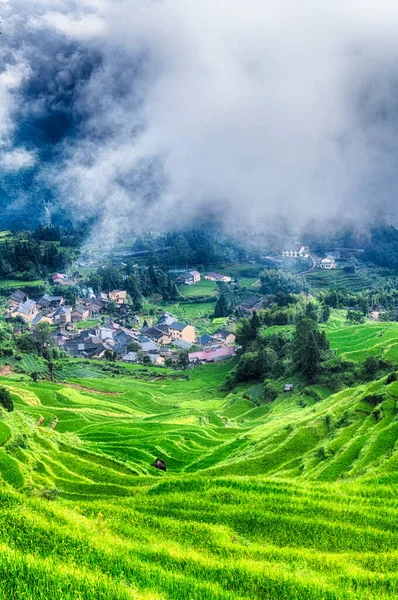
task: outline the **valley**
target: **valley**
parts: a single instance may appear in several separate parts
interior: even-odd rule
[[[6,485],[1,487],[1,565],[4,575],[0,598],[33,598],[50,597],[54,599],[159,599],[190,598],[195,599],[286,598],[299,600],[396,598],[397,592],[397,458],[396,451],[398,382],[387,383],[387,377],[338,392],[314,385],[320,397],[316,402],[298,386],[292,394],[281,393],[273,403],[257,402],[258,386],[242,384],[232,392],[222,391],[222,384],[235,361],[203,366],[180,376],[160,374],[161,369],[131,367],[132,376],[68,377],[66,381],[32,383],[27,376],[12,373],[0,380],[13,396],[15,411],[2,415],[0,437],[0,472]],[[359,337],[355,324],[337,330],[338,314],[328,333],[334,343]],[[375,353],[378,346],[370,325],[356,343]],[[166,474],[150,466],[156,456],[166,460]],[[53,417],[59,418],[55,430],[48,429]],[[376,395],[382,395],[381,403],[373,404]],[[34,426],[41,415],[45,422]],[[340,348],[347,352],[348,342]]]

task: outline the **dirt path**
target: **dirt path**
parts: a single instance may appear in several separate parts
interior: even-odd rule
[[[9,365],[5,365],[0,368],[0,376],[4,376],[6,377],[14,373],[13,369]]]
[[[105,396],[119,396],[122,394],[119,392],[106,392],[92,388],[76,384],[65,382],[59,382],[58,385],[60,385],[74,388],[79,390],[97,394]]]

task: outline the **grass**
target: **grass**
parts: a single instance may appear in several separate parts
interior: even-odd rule
[[[84,329],[91,328],[97,326],[100,322],[100,320],[96,319],[86,319],[88,320],[79,321],[75,323],[75,327],[78,329]]]
[[[214,312],[215,302],[195,303],[185,303],[181,302],[183,303],[178,303],[166,305],[164,308],[165,311],[169,312],[179,318],[184,319],[193,319],[208,318],[212,316]]]
[[[318,269],[311,272],[306,275],[307,281],[313,290],[319,290],[331,288],[340,289],[345,289],[352,292],[358,292],[376,285],[378,281],[382,280],[373,268],[372,270],[362,267],[355,273],[346,273],[344,269],[338,268],[330,270],[324,270]]]
[[[43,280],[20,280],[4,279],[0,279],[0,288],[8,288],[31,287],[37,287],[43,285]]]
[[[334,393],[326,387],[315,386],[322,399],[303,406],[298,385],[292,394],[282,394],[282,381],[276,382],[281,392],[274,402],[262,404],[261,385],[246,384],[229,394],[220,388],[236,361],[200,367],[177,379],[165,370],[134,367],[115,377],[100,368],[100,362],[66,361],[58,383],[2,377],[0,383],[13,393],[15,413],[0,413],[0,599],[60,599],[225,600],[251,599],[288,600],[392,600],[398,596],[398,535],[396,486],[398,482],[397,415],[398,382],[387,385],[386,378]],[[346,325],[343,313],[335,312],[325,329],[340,357],[362,352],[387,352],[394,344],[395,324]],[[150,465],[157,456],[166,460],[167,473],[159,472]],[[382,393],[383,400],[376,408],[368,399],[370,393]],[[385,348],[378,345],[377,328],[384,327]],[[59,419],[55,431],[48,428],[54,416]],[[45,419],[40,428],[34,425],[40,415]]]
[[[398,364],[398,322],[379,322],[369,321],[361,325],[357,325],[349,324],[345,319],[345,311],[334,311],[330,320],[325,327],[326,332],[332,347],[340,359],[358,362],[362,362],[369,356],[374,356],[388,361],[394,364]]]
[[[201,281],[193,285],[187,285],[179,286],[179,290],[182,296],[188,298],[198,297],[203,296],[217,296],[218,291],[218,287],[216,282],[206,280],[202,278]]]

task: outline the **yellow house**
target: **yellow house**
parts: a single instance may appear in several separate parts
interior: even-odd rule
[[[27,300],[21,303],[17,306],[11,311],[10,317],[14,318],[19,317],[23,319],[26,322],[30,323],[38,312],[37,305],[35,301],[31,300]]]
[[[176,321],[169,325],[169,329],[171,336],[173,340],[180,339],[189,343],[194,344],[196,337],[195,333],[195,329],[193,326],[181,323]]]
[[[115,290],[110,292],[109,293],[109,300],[114,302],[117,304],[125,304],[127,300],[127,291]]]

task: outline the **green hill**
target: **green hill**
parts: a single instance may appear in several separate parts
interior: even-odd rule
[[[1,574],[0,599],[159,599],[294,599],[298,600],[391,599],[398,596],[398,536],[397,509],[398,455],[397,382],[387,383],[387,378],[334,393],[326,387],[315,386],[317,402],[297,385],[294,394],[280,394],[273,403],[261,403],[261,387],[246,385],[229,394],[220,388],[233,363],[203,367],[189,372],[189,378],[173,378],[155,370],[139,377],[69,377],[65,383],[33,382],[20,375],[0,378],[0,384],[12,392],[16,412],[0,414]],[[372,347],[385,354],[394,345],[395,324],[380,324],[365,326],[347,326],[336,317],[328,326],[328,335],[341,356],[359,352],[372,353]],[[159,472],[150,465],[157,456],[167,461],[167,473]],[[59,420],[54,431],[48,428],[55,416]],[[382,342],[376,332],[385,330]],[[45,421],[39,426],[34,425],[41,416]]]

